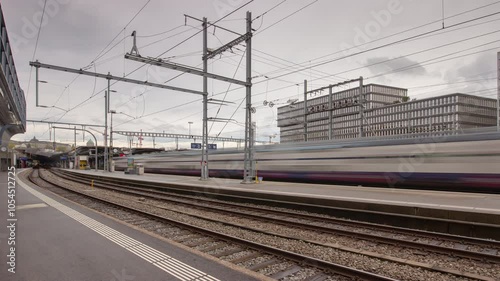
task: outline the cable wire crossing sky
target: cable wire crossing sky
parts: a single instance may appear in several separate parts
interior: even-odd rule
[[[496,60],[500,45],[498,23],[500,19],[500,1],[362,0],[349,1],[301,0],[246,1],[242,0],[184,1],[107,1],[48,0],[44,1],[3,1],[2,6],[20,83],[26,93],[28,119],[103,125],[104,93],[107,89],[107,80],[85,75],[40,69],[38,79],[28,62],[38,60],[43,63],[152,83],[139,85],[116,80],[111,83],[108,109],[114,111],[114,130],[156,132],[202,135],[202,97],[175,91],[178,87],[203,92],[203,77],[180,72],[172,68],[202,72],[203,55],[202,20],[205,16],[208,21],[207,43],[209,53],[219,49],[208,62],[207,72],[226,79],[208,79],[207,90],[208,105],[206,117],[225,122],[209,122],[209,136],[245,139],[245,86],[237,81],[246,81],[246,68],[245,23],[246,11],[252,12],[252,121],[256,122],[256,139],[280,141],[280,132],[277,122],[277,108],[296,100],[303,100],[304,80],[308,80],[307,89],[311,90],[363,76],[365,84],[378,84],[407,89],[411,100],[457,93],[496,98]],[[13,140],[49,139],[50,131],[45,123],[27,123],[27,134],[14,136]],[[172,148],[177,144],[171,139],[155,139],[157,147]],[[56,137],[59,142],[73,142],[73,133],[61,132]],[[115,145],[128,146],[127,137],[116,136]],[[144,60],[158,60],[172,67],[166,68],[156,64],[147,64]],[[140,62],[124,58],[127,53],[140,55]],[[104,139],[102,128],[96,127],[98,142]],[[190,140],[180,141],[180,147],[188,148]],[[170,89],[159,89],[151,84],[162,84]],[[152,146],[152,139],[144,139],[145,146]],[[39,92],[37,108],[35,97],[37,83]],[[355,87],[348,84],[339,90]],[[229,43],[230,47],[218,49]]]

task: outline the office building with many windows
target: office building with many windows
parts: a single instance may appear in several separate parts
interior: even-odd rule
[[[445,134],[452,134],[458,130],[482,127],[495,126],[496,99],[487,98],[457,93],[442,96],[410,101],[406,89],[374,84],[370,84],[363,87],[364,100],[359,98],[359,88],[355,88],[332,93],[331,100],[328,95],[309,99],[306,103],[306,110],[304,111],[304,102],[298,102],[278,108],[278,125],[280,129],[281,143],[324,140],[333,139],[351,139],[363,136],[367,137],[404,135],[409,137],[420,133]],[[364,110],[360,111],[362,103]],[[360,122],[362,115],[364,122]]]

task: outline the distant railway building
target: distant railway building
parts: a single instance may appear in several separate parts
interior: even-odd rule
[[[362,132],[365,137],[388,136],[404,135],[408,137],[421,133],[446,134],[452,134],[459,130],[474,128],[496,126],[496,99],[487,98],[458,93],[435,97],[410,101],[407,89],[375,84],[368,84],[363,87],[364,99],[364,121],[362,125]],[[359,94],[359,87],[332,93],[331,102],[328,95],[308,99],[306,107],[306,118],[304,114],[304,101],[283,106],[278,108],[278,125],[280,129],[281,143],[301,142],[305,140],[304,127],[304,120],[307,120],[307,141],[316,141],[332,139],[352,139],[360,137],[361,123],[360,105],[362,101]]]

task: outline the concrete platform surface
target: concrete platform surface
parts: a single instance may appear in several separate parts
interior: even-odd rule
[[[15,220],[8,220],[8,182],[7,173],[1,172],[0,180],[0,280],[25,281],[62,281],[66,280],[79,281],[186,280],[259,280],[256,278],[191,252],[158,238],[153,237],[79,205],[70,202],[40,188],[31,188],[17,180],[15,196],[16,203]],[[15,247],[15,273],[9,270],[14,264],[8,264],[11,247]],[[9,239],[14,234],[15,245],[8,245]],[[15,230],[11,232],[6,226],[15,223]]]
[[[68,170],[78,173],[111,177],[123,179],[131,179],[152,182],[169,183],[177,185],[202,187],[231,190],[241,190],[273,194],[280,194],[294,196],[312,197],[326,199],[366,203],[383,204],[408,207],[417,207],[483,213],[500,215],[500,195],[490,194],[422,190],[353,186],[278,182],[264,181],[258,184],[242,184],[240,179],[212,178],[207,181],[202,181],[197,177],[159,174],[130,175],[123,172],[109,172],[89,170]]]

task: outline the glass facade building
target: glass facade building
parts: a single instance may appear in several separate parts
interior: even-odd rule
[[[10,127],[9,130],[12,134],[20,133],[24,133],[26,125],[26,104],[24,92],[21,88],[19,83],[12,53],[12,49],[9,40],[2,10],[0,5],[0,66],[0,121],[2,125],[9,124],[19,124],[18,126]]]

